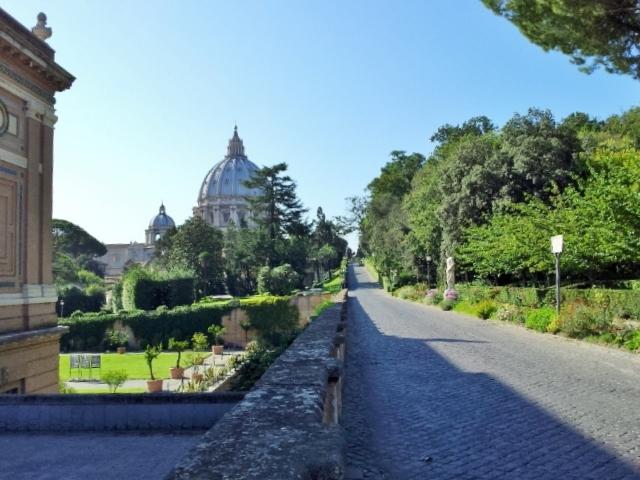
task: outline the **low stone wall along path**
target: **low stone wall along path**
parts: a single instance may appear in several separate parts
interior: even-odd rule
[[[353,267],[350,273],[350,291],[343,423],[347,432],[347,478],[406,479],[534,479],[593,480],[640,479],[640,357],[624,352],[533,332],[517,326],[481,320],[393,298],[379,288],[362,267]]]

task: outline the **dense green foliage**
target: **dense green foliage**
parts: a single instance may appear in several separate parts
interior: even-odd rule
[[[62,320],[58,323],[69,327],[70,331],[61,338],[61,348],[66,351],[99,350],[104,349],[105,333],[117,321],[131,328],[135,337],[143,346],[161,344],[167,345],[170,338],[178,340],[189,340],[194,332],[205,331],[211,324],[220,324],[222,317],[232,309],[228,302],[177,307],[173,309],[159,309],[155,311],[122,311],[118,313],[90,313]]]
[[[235,301],[213,302],[205,299],[199,303],[189,306],[181,306],[171,309],[162,307],[154,311],[121,311],[117,313],[79,313],[64,319],[60,319],[59,324],[69,327],[69,331],[61,338],[61,348],[65,351],[82,351],[101,350],[109,345],[108,331],[113,328],[115,322],[119,321],[124,326],[130,328],[142,347],[161,344],[167,346],[170,339],[177,341],[190,341],[196,332],[207,332],[211,325],[221,325],[223,316],[227,315],[233,308],[239,307],[247,312],[250,322],[250,328],[255,329],[260,339],[275,345],[279,345],[296,331],[298,323],[298,308],[290,304],[290,297],[257,296]]]
[[[640,331],[637,324],[640,319],[640,291],[636,289],[621,290],[596,288],[588,289],[572,289],[566,288],[562,290],[562,307],[558,316],[555,309],[555,293],[553,288],[534,288],[502,287],[472,284],[457,284],[459,299],[446,301],[441,293],[434,289],[426,291],[424,283],[399,288],[392,293],[398,297],[431,305],[440,305],[443,309],[476,316],[480,318],[523,324],[528,328],[542,332],[558,333],[595,342],[615,345],[637,352],[640,348]]]
[[[59,298],[56,308],[58,315],[68,316],[78,310],[85,312],[96,312],[100,310],[105,301],[105,295],[104,282],[100,265],[96,262],[95,258],[106,253],[106,247],[82,228],[68,221],[59,219],[53,219],[52,224],[53,250],[53,260],[52,265],[53,275]],[[61,305],[60,301],[64,302],[64,309]]]
[[[54,256],[57,254],[62,256],[66,260],[71,259],[77,263],[80,268],[84,268],[92,270],[95,266],[93,259],[106,254],[106,246],[79,226],[66,220],[58,219],[52,219],[52,231]],[[62,264],[58,265],[54,257],[54,271]],[[63,269],[59,273],[63,274]]]
[[[187,277],[166,278],[166,272],[161,273],[155,270],[135,265],[127,270],[122,279],[122,308],[129,310],[153,310],[160,306],[171,308],[182,305],[190,305],[194,300],[195,287],[193,278]]]
[[[284,174],[288,167],[285,162],[268,167],[264,167],[255,172],[251,179],[245,183],[248,188],[256,189],[260,194],[255,197],[247,197],[248,201],[256,222],[267,232],[269,240],[273,241],[286,235],[300,236],[306,234],[309,229],[302,217],[307,211],[302,205],[296,194],[296,184],[290,176]],[[276,252],[270,252],[273,256]]]
[[[90,286],[84,289],[71,285],[62,287],[58,287],[58,295],[59,299],[56,307],[58,315],[68,317],[74,312],[78,311],[87,312],[99,312],[105,301],[105,296],[104,289],[100,286]]]
[[[368,189],[371,193],[371,197],[366,207],[366,214],[362,218],[360,229],[361,234],[360,243],[361,248],[372,255],[376,268],[382,276],[390,280],[395,284],[398,276],[410,262],[410,247],[406,242],[408,230],[407,218],[402,207],[403,198],[410,191],[412,179],[422,167],[425,160],[423,156],[419,154],[406,155],[403,151],[395,151],[391,153],[392,160],[382,170],[381,174],[369,184]]]
[[[266,266],[261,268],[258,274],[258,294],[286,295],[292,292],[300,282],[299,276],[288,263],[274,268]]]
[[[601,66],[611,73],[631,74],[636,79],[640,79],[640,55],[638,49],[640,42],[640,5],[638,0],[482,0],[485,5],[514,23],[527,38],[546,50],[557,50],[572,56],[572,62],[580,66],[581,70],[589,73]]]
[[[526,315],[525,320],[525,327],[542,332],[546,332],[548,327],[556,317],[556,313],[554,309],[547,307],[542,308],[530,310]]]
[[[640,109],[633,109],[621,115],[598,121],[580,113],[573,114],[558,123],[548,111],[532,109],[525,115],[516,114],[498,131],[486,117],[473,118],[459,126],[444,125],[431,138],[438,144],[429,158],[422,162],[394,152],[390,161],[369,186],[370,197],[361,216],[360,228],[362,253],[370,258],[386,286],[395,289],[402,285],[426,280],[427,256],[431,257],[431,281],[443,282],[445,257],[452,255],[457,259],[457,279],[479,279],[492,284],[550,285],[553,277],[554,258],[550,251],[549,237],[556,234],[565,235],[565,250],[562,257],[563,278],[568,282],[590,285],[635,278],[640,274]]]
[[[191,272],[194,278],[195,286],[195,292],[197,297],[225,292],[224,279],[224,264],[222,255],[223,245],[223,236],[221,231],[208,225],[202,218],[195,216],[190,218],[182,225],[166,233],[156,244],[157,264],[168,270],[175,270],[179,269]]]
[[[240,300],[240,307],[247,312],[251,328],[256,330],[258,338],[261,342],[276,346],[282,345],[295,336],[298,326],[299,311],[295,305],[291,305],[290,301],[290,297],[266,296],[256,296]]]
[[[231,366],[237,370],[230,384],[230,389],[234,391],[243,391],[250,390],[253,386],[286,348],[286,345],[276,347],[266,344],[258,342],[252,342],[247,346],[246,355],[234,357],[231,362]]]

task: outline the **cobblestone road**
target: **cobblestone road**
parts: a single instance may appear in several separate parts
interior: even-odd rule
[[[528,331],[520,327],[476,319],[393,298],[374,285],[363,268],[355,267],[350,274],[350,300],[347,365],[343,417],[348,436],[348,478],[402,479],[592,479],[596,480],[640,479],[640,357],[623,352]]]

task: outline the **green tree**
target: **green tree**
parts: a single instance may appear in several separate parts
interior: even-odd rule
[[[95,257],[105,255],[107,251],[104,244],[92,236],[79,226],[66,220],[58,219],[52,219],[53,246],[56,251],[76,257],[83,255]]]
[[[100,266],[94,258],[105,255],[107,251],[105,245],[76,224],[63,219],[53,219],[52,223],[53,255],[53,273],[56,284],[61,285],[78,282],[77,273],[80,269],[89,270],[102,277],[103,273]]]
[[[258,292],[262,294],[281,295],[290,295],[294,289],[299,285],[299,274],[288,264],[284,264],[274,268],[269,268],[268,266],[262,267],[258,275]]]
[[[636,79],[640,79],[640,3],[636,0],[482,0],[484,4],[497,14],[503,16],[516,25],[527,38],[547,51],[556,50],[571,56],[572,61],[584,72],[589,73],[600,67],[611,73],[629,74]]]
[[[223,235],[219,230],[208,225],[202,218],[196,216],[189,219],[169,235],[164,237],[161,246],[157,252],[159,264],[168,269],[186,269],[194,273],[196,288],[198,296],[220,293],[224,292],[224,263],[222,255],[223,241]]]
[[[258,270],[263,264],[265,257],[261,255],[261,251],[262,247],[260,231],[251,230],[246,228],[237,228],[231,226],[225,231],[223,255],[225,266],[225,280],[229,293],[235,296],[246,296],[254,292],[257,287],[257,274]]]
[[[388,283],[393,287],[403,272],[412,271],[411,260],[406,247],[406,237],[409,232],[406,212],[402,206],[403,198],[411,191],[413,179],[423,166],[425,162],[425,157],[419,153],[407,154],[403,151],[392,151],[390,159],[382,169],[380,175],[371,181],[367,188],[371,195],[360,224],[360,246],[367,254],[371,255],[377,268]]]
[[[284,174],[288,167],[286,163],[280,163],[270,167],[264,167],[256,171],[250,179],[244,183],[248,188],[257,189],[261,193],[254,197],[247,198],[255,220],[259,225],[265,228],[272,242],[285,235],[304,235],[309,231],[303,216],[307,211],[302,205],[296,194],[296,184],[290,176]]]

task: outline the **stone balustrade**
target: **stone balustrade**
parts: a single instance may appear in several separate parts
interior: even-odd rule
[[[344,436],[340,425],[342,376],[345,347],[346,290],[338,304],[326,310],[304,330],[263,376],[253,389],[228,413],[205,434],[197,446],[182,459],[167,478],[173,480],[192,480],[206,478],[223,478],[227,480],[340,479],[344,478]]]

